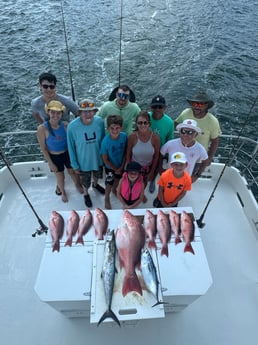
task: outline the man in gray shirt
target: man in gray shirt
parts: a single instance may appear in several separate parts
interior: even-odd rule
[[[78,105],[70,98],[66,96],[56,93],[56,86],[57,80],[55,75],[51,73],[45,72],[47,73],[42,73],[39,77],[39,84],[42,95],[33,99],[31,103],[32,109],[32,114],[38,123],[42,123],[48,119],[48,115],[45,111],[45,105],[49,103],[52,100],[56,100],[62,103],[66,108],[66,110],[63,115],[62,120],[66,121],[70,121],[70,112],[77,116],[78,110]]]

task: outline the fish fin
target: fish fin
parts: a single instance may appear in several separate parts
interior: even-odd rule
[[[187,244],[186,243],[184,250],[184,252],[192,252],[190,253],[195,254],[194,250],[191,244],[191,243]]]
[[[75,243],[76,244],[82,243],[80,244],[84,245],[84,241],[82,237],[78,237]]]
[[[72,238],[70,237],[68,237],[66,241],[64,246],[70,246],[71,248],[72,244]]]
[[[183,241],[179,238],[181,237],[176,237],[175,240],[175,245],[176,245],[182,242]]]
[[[120,322],[117,317],[111,309],[108,309],[101,317],[97,325],[98,328],[99,326],[105,319],[110,318],[117,323],[120,328],[121,326]]]
[[[138,293],[142,296],[142,289],[140,283],[136,274],[135,272],[132,276],[125,276],[124,279],[122,290],[122,294],[124,298],[129,292],[130,292],[134,291]]]
[[[149,248],[152,249],[150,248],[157,249],[157,247],[155,241],[156,240],[149,240],[148,244],[148,248]]]
[[[53,243],[52,252],[57,251],[59,252],[60,250],[60,242],[58,241],[56,241]]]
[[[164,246],[162,246],[161,252],[161,256],[164,255],[166,255],[168,257],[169,256],[168,251],[168,246],[166,245]]]

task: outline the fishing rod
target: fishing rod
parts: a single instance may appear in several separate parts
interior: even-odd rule
[[[38,221],[40,226],[36,231],[36,232],[32,234],[32,237],[35,237],[36,235],[40,235],[43,233],[47,233],[48,228],[43,222],[38,215],[30,201],[19,182],[10,166],[10,165],[5,157],[5,156],[0,146],[0,155],[5,164],[7,168],[11,174],[17,185],[18,186],[29,205],[32,210]]]
[[[67,35],[65,23],[64,17],[63,2],[64,1],[60,1],[61,6],[62,22],[65,39],[66,48],[67,60],[68,64],[69,76],[71,88],[72,98],[74,102],[75,100],[75,93],[73,83],[71,67],[69,51]]]
[[[199,219],[197,220],[196,221],[199,228],[203,228],[205,225],[205,223],[203,223],[203,219],[210,203],[214,196],[214,194],[225,171],[225,170],[229,163],[232,159],[234,155],[233,154],[245,127],[247,124],[249,120],[251,114],[256,103],[258,98],[258,93],[253,103],[252,104],[248,114],[247,115],[246,119],[236,139],[236,141],[230,151],[227,159],[225,163],[217,181],[213,189],[206,205]]]
[[[114,88],[111,93],[109,97],[109,101],[111,101],[115,99],[116,98],[116,94],[120,85],[121,85],[121,75],[122,57],[122,45],[123,27],[123,0],[121,0],[120,5],[120,28],[119,47],[119,57],[118,76],[118,87]],[[129,88],[130,92],[130,99],[129,97],[130,102],[135,102],[136,99],[135,96],[134,92]]]

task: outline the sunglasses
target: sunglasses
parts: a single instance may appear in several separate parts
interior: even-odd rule
[[[192,107],[197,108],[204,108],[207,104],[208,103],[200,102],[191,102]]]
[[[153,109],[162,109],[165,107],[162,105],[154,105],[150,107]]]
[[[124,93],[119,93],[117,94],[119,98],[127,100],[128,98],[129,100],[129,95]]]
[[[51,90],[55,89],[56,85],[50,84],[42,84],[42,86],[45,90],[46,89],[50,88]]]
[[[81,108],[94,108],[95,104],[92,102],[82,102],[84,103],[80,103],[79,106]]]
[[[147,121],[139,121],[138,120],[137,125],[147,125],[150,123]]]
[[[193,130],[189,130],[181,129],[180,132],[181,134],[186,135],[186,134],[188,135],[192,135],[196,132]]]

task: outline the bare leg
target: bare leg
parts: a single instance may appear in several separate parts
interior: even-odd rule
[[[112,209],[110,202],[110,194],[112,189],[112,185],[108,184],[106,184],[105,193],[105,208],[108,209]]]
[[[67,169],[67,170],[73,181],[75,186],[78,191],[78,192],[82,194],[83,193],[83,189],[80,181],[80,175],[75,173],[73,169]]]
[[[57,183],[58,186],[60,191],[61,191],[62,195],[61,196],[63,202],[67,202],[68,200],[65,189],[64,188],[64,183],[65,177],[64,172],[56,172],[55,175],[56,175]]]

